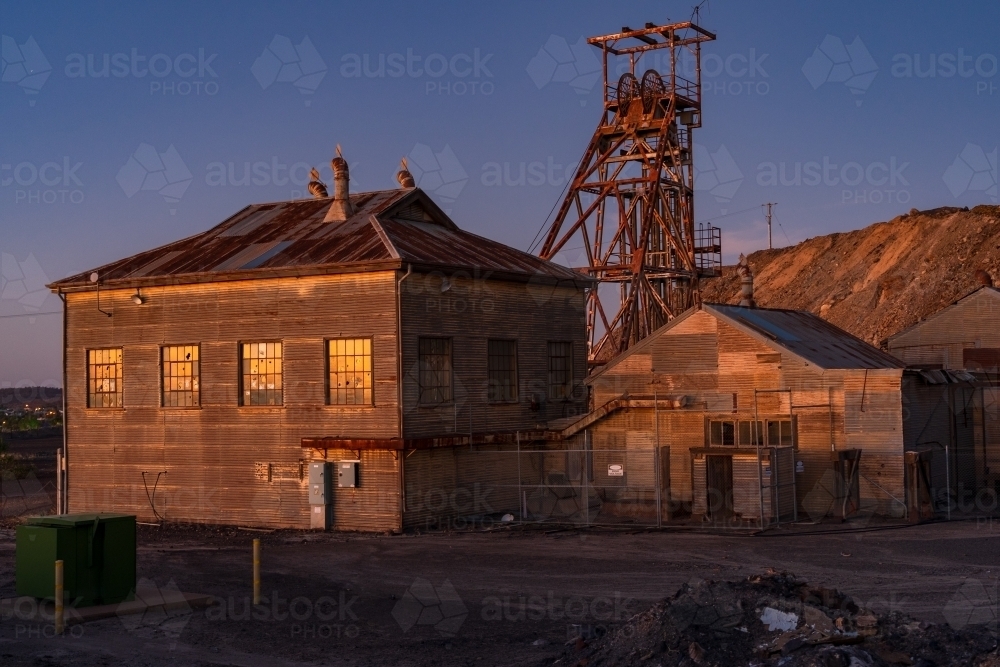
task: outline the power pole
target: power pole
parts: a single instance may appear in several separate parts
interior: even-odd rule
[[[766,206],[766,217],[768,229],[768,245],[769,249],[773,249],[772,234],[772,207],[778,204],[775,202],[769,202],[763,205]]]

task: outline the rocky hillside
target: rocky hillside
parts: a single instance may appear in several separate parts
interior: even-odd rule
[[[948,305],[983,284],[984,272],[1000,287],[1000,206],[979,205],[970,210],[949,207],[909,213],[859,230],[812,238],[792,247],[754,252],[748,258],[755,277],[755,295],[758,306],[807,310],[874,344]],[[722,277],[702,282],[704,302],[738,303],[740,287],[735,267],[725,267]]]

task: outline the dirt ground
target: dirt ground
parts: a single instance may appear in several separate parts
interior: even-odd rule
[[[698,580],[736,580],[772,570],[787,571],[815,586],[835,587],[874,612],[898,611],[924,621],[996,631],[997,574],[1000,569],[1000,522],[980,520],[844,533],[840,524],[821,525],[810,534],[781,530],[758,536],[737,533],[546,531],[515,528],[492,532],[384,536],[280,531],[265,533],[225,528],[140,526],[138,576],[161,589],[216,595],[224,604],[190,613],[113,618],[72,627],[64,637],[52,637],[51,625],[14,616],[0,619],[0,665],[531,665],[566,664],[565,645],[577,636],[592,637],[623,626],[629,618]],[[0,598],[14,597],[14,530],[0,530]],[[251,541],[262,538],[264,605],[246,610],[251,588]]]

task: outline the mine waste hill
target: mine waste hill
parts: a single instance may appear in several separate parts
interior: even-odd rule
[[[754,252],[747,257],[754,276],[754,290],[757,306],[809,311],[877,346],[886,338],[932,314],[984,284],[1000,284],[1000,206],[982,205],[970,209],[947,207],[924,211],[913,209],[907,214],[858,230],[815,237],[791,247]],[[702,297],[706,303],[739,303],[740,284],[735,267],[724,267],[722,277],[702,281]]]

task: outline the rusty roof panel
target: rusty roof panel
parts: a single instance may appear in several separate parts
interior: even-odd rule
[[[893,356],[861,340],[812,313],[801,311],[761,308],[751,308],[721,304],[705,304],[704,309],[721,315],[731,322],[744,327],[764,337],[821,368],[828,369],[880,369],[903,368],[905,364]]]
[[[491,240],[461,230],[420,190],[415,188],[369,192],[350,195],[356,213],[344,222],[323,222],[331,198],[288,201],[248,206],[209,231],[97,268],[103,285],[142,279],[144,284],[160,281],[180,282],[212,280],[215,274],[271,269],[346,270],[374,263],[407,264],[489,271],[526,278],[539,277],[584,284],[590,279],[574,271]],[[52,288],[91,288],[90,270],[51,284]]]

